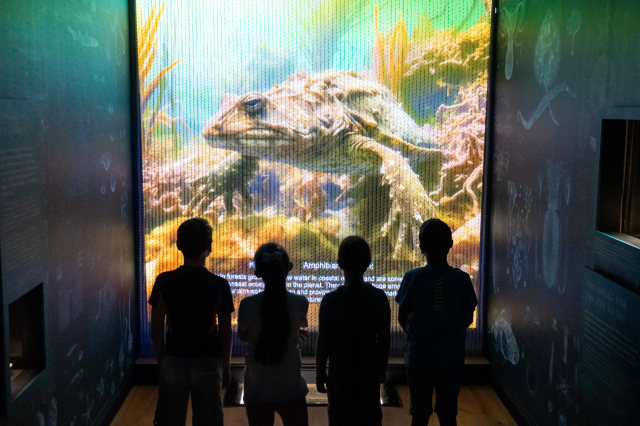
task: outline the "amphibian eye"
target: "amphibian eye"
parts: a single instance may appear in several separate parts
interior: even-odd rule
[[[243,103],[243,105],[246,111],[252,113],[250,112],[255,112],[259,111],[264,107],[265,103],[262,97],[261,97],[257,95],[255,95],[248,97]]]

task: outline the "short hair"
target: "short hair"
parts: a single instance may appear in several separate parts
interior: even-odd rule
[[[178,248],[187,258],[198,258],[212,243],[212,237],[213,229],[207,220],[202,218],[193,218],[187,220],[180,225],[177,232],[177,238]]]
[[[447,255],[452,245],[452,232],[449,226],[440,219],[432,218],[423,223],[420,228],[419,237],[420,247],[423,253],[434,255]]]
[[[338,266],[343,270],[363,274],[368,268],[372,260],[370,247],[366,241],[362,237],[356,236],[348,236],[340,244],[338,252]]]

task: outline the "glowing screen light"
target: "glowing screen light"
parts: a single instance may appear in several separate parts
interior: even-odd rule
[[[342,274],[336,263],[338,245],[346,235],[362,235],[372,247],[373,263],[365,279],[385,291],[392,300],[406,271],[425,264],[418,248],[418,230],[423,220],[439,216],[455,230],[449,262],[471,274],[478,294],[482,184],[490,26],[489,2],[469,0],[400,1],[278,0],[211,1],[177,0],[166,2],[141,0],[137,2],[138,67],[141,103],[146,291],[141,300],[146,301],[157,274],[178,267],[183,259],[175,244],[177,226],[188,217],[205,217],[214,228],[213,252],[208,261],[209,269],[230,281],[236,307],[244,296],[261,291],[262,282],[253,275],[252,254],[263,243],[273,241],[285,246],[294,264],[287,288],[310,299],[309,338],[303,347],[303,355],[313,355],[319,303],[323,295],[342,284]],[[397,306],[392,302],[392,355],[402,355],[403,335],[395,320]],[[142,324],[143,353],[151,354],[147,321]],[[481,334],[476,332],[476,343],[468,345],[468,352],[480,352]],[[234,354],[243,355],[240,341],[234,336]]]

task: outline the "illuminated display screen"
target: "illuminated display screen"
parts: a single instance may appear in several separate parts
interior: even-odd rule
[[[183,259],[175,244],[177,226],[188,217],[205,217],[214,228],[214,244],[207,268],[230,281],[236,307],[244,296],[261,291],[262,282],[253,275],[252,256],[261,243],[275,241],[286,248],[295,266],[287,282],[290,290],[304,295],[312,302],[308,317],[310,337],[303,347],[303,355],[314,355],[319,303],[323,295],[342,284],[342,273],[335,263],[340,240],[349,235],[362,235],[372,247],[373,263],[365,278],[393,298],[406,271],[425,264],[417,246],[420,223],[431,217],[440,217],[454,229],[454,246],[449,257],[450,264],[469,272],[477,289],[479,265],[484,142],[490,29],[489,3],[471,0],[409,1],[326,0],[320,1],[273,0],[219,1],[178,0],[167,2],[137,0],[138,69],[141,101],[146,292],[141,299],[146,300],[158,273],[179,267]],[[403,335],[394,318],[392,325],[392,355],[402,355]],[[142,320],[143,353],[151,354],[148,323]],[[242,344],[234,336],[234,353],[242,356]],[[397,316],[396,304],[392,302],[392,316]],[[467,345],[471,353],[481,349]]]

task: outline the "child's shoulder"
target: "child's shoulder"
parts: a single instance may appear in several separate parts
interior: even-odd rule
[[[204,271],[204,276],[213,281],[220,284],[224,284],[229,285],[228,280],[223,277],[219,275],[213,273],[208,270]]]
[[[384,304],[389,305],[389,297],[385,291],[372,285],[370,285],[370,291],[373,299],[377,305],[379,305]]]
[[[333,303],[337,298],[341,297],[340,295],[346,291],[346,288],[343,284],[335,289],[324,294],[322,298],[322,302],[327,303]]]
[[[288,304],[290,308],[297,311],[301,311],[307,313],[309,305],[309,301],[306,296],[296,294],[292,292],[288,292]]]
[[[425,267],[421,267],[410,270],[409,271],[405,273],[404,279],[411,279],[424,275],[428,272],[428,266],[423,266]]]
[[[293,293],[294,292],[289,291],[288,294],[288,298],[295,303],[300,304],[309,304],[309,302],[306,296]]]
[[[414,275],[416,275],[424,272],[425,271],[427,267],[425,266],[423,267],[421,267],[410,270],[405,273],[405,276]]]
[[[179,276],[180,272],[180,268],[179,268],[172,270],[163,272],[159,274],[156,278],[156,284],[168,281]]]
[[[238,308],[238,317],[239,321],[244,321],[251,318],[255,319],[259,317],[261,313],[262,299],[262,293],[257,293],[259,294],[254,294],[245,296],[240,302]]]
[[[425,278],[429,276],[431,271],[438,270],[435,268],[428,266],[418,268],[408,271],[405,275],[405,279],[413,279],[425,277]],[[456,280],[460,279],[469,278],[469,274],[457,268],[451,267],[450,266],[440,270],[446,270],[450,278]]]
[[[379,297],[384,296],[385,298],[387,297],[385,291],[369,283],[368,287],[370,292],[375,295]]]
[[[460,269],[451,267],[450,272],[456,280],[461,280],[470,279],[470,275],[466,272]]]
[[[262,292],[259,293],[246,296],[240,301],[240,305],[245,306],[243,307],[252,306],[255,304],[259,305],[261,302],[262,296]]]

